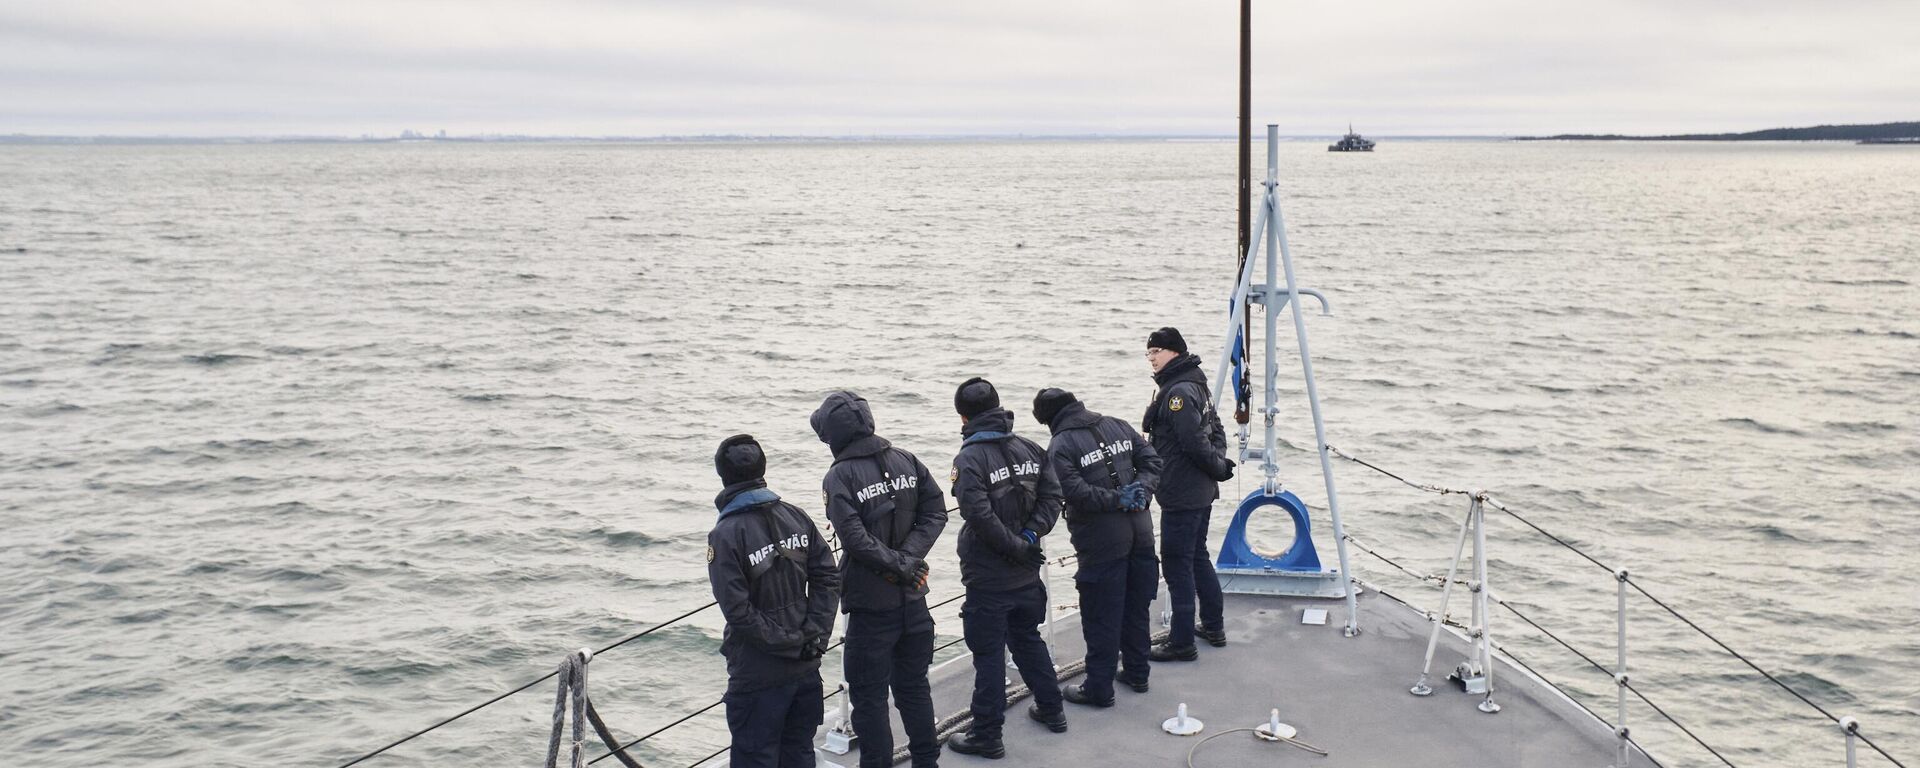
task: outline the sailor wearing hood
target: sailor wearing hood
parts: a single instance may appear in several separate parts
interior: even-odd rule
[[[1166,326],[1150,334],[1146,356],[1159,389],[1143,420],[1143,429],[1163,461],[1163,472],[1155,496],[1161,507],[1161,538],[1162,570],[1169,589],[1172,617],[1169,642],[1152,650],[1152,661],[1191,661],[1198,658],[1194,643],[1196,632],[1216,647],[1225,645],[1222,594],[1207,546],[1207,532],[1212,502],[1219,497],[1218,483],[1231,478],[1235,464],[1224,456],[1227,444],[1199,358],[1189,353],[1179,330]],[[1195,626],[1196,596],[1200,627]]]
[[[974,377],[956,390],[955,406],[962,419],[963,444],[954,461],[953,488],[964,523],[957,543],[966,595],[961,612],[965,637],[976,671],[969,732],[953,735],[947,743],[957,752],[999,759],[1005,755],[1002,739],[1005,699],[1005,663],[1008,650],[1035,700],[1028,715],[1058,734],[1068,728],[1053,662],[1037,626],[1046,619],[1047,596],[1038,571],[1047,558],[1040,542],[1052,529],[1061,512],[1063,494],[1042,448],[1012,433],[1013,415],[1001,407],[998,394],[989,382]]]
[[[1151,604],[1157,594],[1158,577],[1149,500],[1158,484],[1163,463],[1151,445],[1123,421],[1091,411],[1070,392],[1051,387],[1040,391],[1034,401],[1034,416],[1052,431],[1048,457],[1065,495],[1065,515],[1079,566],[1074,579],[1079,593],[1083,633],[1087,649],[1085,682],[1063,689],[1063,699],[1079,704],[1103,707],[1113,706],[1116,669],[1124,662],[1123,682],[1140,693],[1148,688]]]
[[[713,461],[725,487],[715,501],[720,515],[708,538],[707,560],[712,592],[727,622],[720,651],[727,658],[728,686],[724,701],[731,738],[731,764],[737,768],[810,768],[815,765],[813,735],[824,718],[819,661],[829,645],[840,580],[831,552],[807,513],[785,502],[765,485],[765,453],[750,435],[735,435],[722,442]]]
[[[831,448],[834,462],[822,481],[826,512],[842,546],[843,609],[849,614],[843,653],[855,735],[859,739],[862,768],[892,766],[893,734],[887,709],[889,686],[901,715],[914,768],[936,766],[940,750],[928,676],[936,630],[925,599],[929,568],[924,559],[948,521],[942,491],[928,469],[912,454],[875,435],[875,423],[868,403],[856,394],[840,390],[829,395],[809,419],[814,432]]]

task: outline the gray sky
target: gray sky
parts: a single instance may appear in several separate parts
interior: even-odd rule
[[[396,133],[401,130],[589,135],[689,134],[1232,133],[1238,3],[1233,0],[942,0],[546,0],[0,0],[0,133],[231,135]],[[1327,134],[1352,122],[1371,134],[1501,134],[1576,131],[1654,132],[1740,130],[1805,124],[1920,120],[1920,0],[1457,0],[1255,0],[1255,117],[1290,134]]]

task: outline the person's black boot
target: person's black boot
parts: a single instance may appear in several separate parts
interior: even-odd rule
[[[1003,743],[999,738],[990,738],[978,737],[968,731],[950,736],[947,744],[949,748],[958,753],[983,757],[991,759],[1001,759],[1006,755]]]
[[[1137,693],[1147,693],[1149,690],[1149,685],[1148,678],[1144,675],[1136,677],[1123,673],[1116,678],[1118,682],[1127,686]]]
[[[1028,713],[1030,718],[1045,725],[1049,730],[1055,733],[1065,733],[1068,729],[1068,722],[1063,710],[1049,714],[1042,711],[1037,703],[1028,707]]]
[[[1149,659],[1154,662],[1182,662],[1193,661],[1198,658],[1197,648],[1192,645],[1177,647],[1167,644],[1155,645],[1150,651]]]
[[[1216,630],[1208,630],[1196,625],[1195,630],[1195,635],[1205,640],[1213,647],[1225,647],[1227,643],[1227,637],[1224,629]]]
[[[1103,700],[1094,698],[1085,691],[1084,685],[1073,685],[1062,688],[1062,696],[1065,701],[1080,705],[1105,708],[1114,706],[1115,702],[1114,698],[1110,696]]]

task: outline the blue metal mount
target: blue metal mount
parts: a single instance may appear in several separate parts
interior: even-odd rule
[[[1338,572],[1324,570],[1311,537],[1310,519],[1305,505],[1292,491],[1280,490],[1276,493],[1261,489],[1249,494],[1238,507],[1220,549],[1216,568],[1223,590],[1229,593],[1338,597],[1345,593]],[[1280,507],[1291,517],[1294,530],[1293,542],[1284,552],[1264,553],[1254,549],[1247,536],[1248,522],[1254,512],[1267,507]]]
[[[1249,495],[1238,507],[1221,548],[1218,560],[1218,567],[1319,572],[1320,562],[1310,536],[1310,523],[1304,503],[1292,492],[1283,490],[1276,496],[1260,490]],[[1247,522],[1254,511],[1267,506],[1280,506],[1293,518],[1294,536],[1292,546],[1277,555],[1268,555],[1256,551],[1247,539]]]

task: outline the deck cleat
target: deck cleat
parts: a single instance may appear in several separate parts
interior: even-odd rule
[[[1178,705],[1176,716],[1163,721],[1162,727],[1166,732],[1180,736],[1189,736],[1199,733],[1204,727],[1203,722],[1196,718],[1189,717],[1187,704],[1183,702]]]
[[[1280,722],[1278,708],[1271,709],[1269,721],[1258,726],[1254,730],[1256,737],[1268,741],[1281,741],[1294,738],[1298,732],[1294,726]]]

